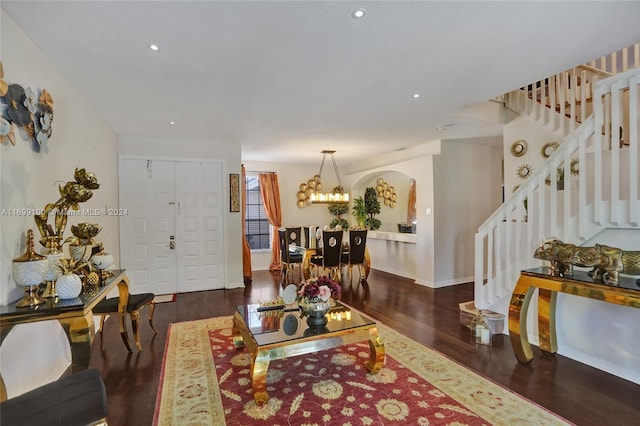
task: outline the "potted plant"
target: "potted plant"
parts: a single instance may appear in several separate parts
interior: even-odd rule
[[[365,190],[364,200],[366,215],[367,213],[366,226],[371,230],[375,230],[380,229],[381,221],[374,216],[380,214],[381,210],[380,202],[379,202],[376,189],[372,187],[367,187]]]
[[[348,229],[349,225],[348,221],[341,216],[347,213],[349,208],[348,203],[336,203],[334,204],[330,204],[328,207],[329,212],[335,217],[330,223],[330,228],[335,228],[339,225],[343,229]],[[342,193],[343,191],[341,187],[335,187],[333,190],[334,193]]]
[[[365,228],[366,226],[367,213],[366,210],[365,202],[363,197],[358,197],[354,199],[354,203],[352,211],[352,214],[356,220],[357,226],[361,228]]]

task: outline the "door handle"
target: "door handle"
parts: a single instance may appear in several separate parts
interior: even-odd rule
[[[172,235],[170,237],[169,247],[171,250],[175,250],[175,237],[176,236]]]

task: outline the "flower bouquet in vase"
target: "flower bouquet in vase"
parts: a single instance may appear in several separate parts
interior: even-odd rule
[[[337,283],[326,276],[322,276],[317,278],[313,278],[303,281],[299,284],[296,301],[297,300],[303,315],[307,317],[307,324],[312,327],[324,327],[328,321],[326,314],[330,310],[334,303],[333,299],[339,298],[341,292],[341,288]]]

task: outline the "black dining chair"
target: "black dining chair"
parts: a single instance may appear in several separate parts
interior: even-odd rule
[[[303,274],[302,268],[303,258],[303,252],[298,250],[294,251],[290,249],[291,244],[301,248],[301,227],[279,229],[279,234],[281,254],[281,262],[282,268],[281,275],[281,279],[288,283],[289,273],[295,268],[296,264],[299,268],[300,279],[302,280]]]
[[[123,295],[127,298],[126,313],[130,316],[135,343],[138,351],[142,351],[142,348],[139,335],[139,321],[140,311],[143,307],[148,305],[148,321],[155,335],[158,332],[153,325],[153,316],[155,308],[155,293],[129,294],[127,289],[127,294]],[[113,297],[102,300],[93,309],[93,314],[101,316],[99,332],[101,339],[101,346],[104,350],[103,328],[105,320],[108,315],[118,315],[119,297]],[[125,334],[122,337],[125,346],[130,353],[132,351]]]
[[[322,270],[321,274],[328,276],[338,283],[341,281],[341,261],[343,230],[322,230],[322,243],[323,241],[322,253],[311,257],[311,262]]]
[[[304,226],[302,228],[304,239],[304,247],[307,248],[311,248],[316,246],[316,244],[311,245],[311,238],[316,239],[315,235],[311,235],[310,232],[310,226]]]
[[[365,255],[367,234],[368,230],[366,229],[351,229],[349,232],[349,249],[348,253],[342,253],[341,258],[342,267],[343,265],[348,267],[348,274],[350,282],[352,278],[352,270],[353,266],[357,266],[359,271],[360,277],[359,276],[360,281],[366,281],[366,259]]]

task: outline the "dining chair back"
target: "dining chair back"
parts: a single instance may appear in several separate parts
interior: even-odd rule
[[[309,226],[305,226],[301,228],[303,233],[304,239],[304,247],[307,248],[315,248],[316,244],[312,244],[311,242],[311,238],[315,238],[315,233],[312,234],[311,229],[316,227]]]
[[[322,270],[321,274],[328,276],[337,282],[341,282],[341,258],[343,231],[341,230],[322,230],[322,239],[323,245],[321,255],[312,256],[310,261]]]
[[[366,280],[366,272],[365,274],[366,261],[365,250],[366,252],[367,229],[351,229],[349,232],[349,252],[342,255],[342,264],[348,266],[349,278],[351,281],[353,266],[357,266],[360,273],[360,280]]]
[[[279,229],[279,235],[281,254],[281,262],[282,266],[281,275],[281,279],[288,283],[289,272],[294,269],[297,264],[301,270],[299,272],[301,279],[303,275],[302,268],[303,254],[299,251],[294,251],[290,250],[290,245],[301,246],[301,227],[294,227],[288,228]]]

